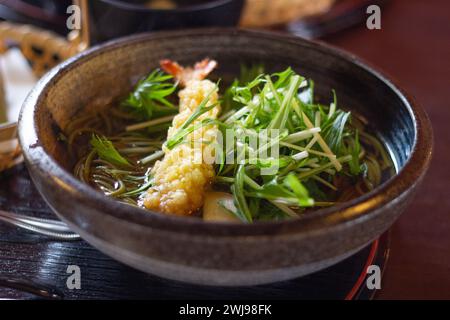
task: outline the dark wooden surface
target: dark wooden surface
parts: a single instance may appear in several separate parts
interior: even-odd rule
[[[8,289],[1,286],[2,279],[12,279],[37,283],[34,287],[39,288],[43,285],[57,291],[66,299],[243,299],[344,299],[355,285],[367,262],[370,251],[370,247],[337,265],[320,272],[299,279],[263,286],[235,288],[221,288],[194,286],[163,279],[134,270],[104,255],[83,241],[63,242],[50,240],[46,237],[35,235],[0,222],[0,298],[28,299],[37,297],[20,291]],[[53,217],[51,211],[45,204],[31,182],[25,167],[21,165],[0,174],[0,207],[6,210],[39,217]],[[69,290],[65,284],[69,275],[66,271],[69,265],[78,265],[81,271],[81,290]],[[382,240],[374,263],[383,268],[388,240],[386,235]],[[362,285],[355,298],[366,299],[370,298],[377,292],[368,290]]]
[[[450,0],[394,0],[382,9],[382,30],[371,31],[362,26],[356,27],[335,35],[327,37],[325,41],[354,53],[363,58],[389,75],[414,96],[427,111],[432,121],[435,139],[435,149],[432,165],[421,189],[409,207],[392,229],[391,256],[379,298],[387,299],[400,298],[410,299],[425,298],[450,299],[450,193],[447,186],[450,181],[450,47]]]

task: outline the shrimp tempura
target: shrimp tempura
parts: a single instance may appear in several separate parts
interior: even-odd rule
[[[214,125],[207,125],[199,128],[186,137],[188,141],[194,138],[202,140],[195,147],[188,143],[182,143],[176,146],[171,150],[164,148],[165,155],[161,161],[157,161],[152,169],[153,185],[147,192],[143,202],[146,208],[169,214],[182,215],[188,215],[196,211],[203,206],[205,191],[212,182],[215,175],[213,165],[200,161],[194,161],[194,153],[202,150],[207,146],[207,142],[215,141],[218,128]],[[175,116],[168,131],[168,139],[174,135],[201,103],[205,99],[209,96],[206,106],[210,106],[218,102],[218,92],[214,83],[204,79],[216,66],[217,62],[206,59],[196,64],[193,68],[183,68],[175,62],[168,60],[161,61],[161,67],[167,72],[173,75],[185,88],[179,92],[179,114]],[[194,121],[192,126],[206,118],[215,119],[221,108],[217,105]]]

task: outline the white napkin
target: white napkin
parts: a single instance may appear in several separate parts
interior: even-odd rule
[[[31,69],[26,60],[22,55],[19,49],[12,49],[0,56],[0,69],[2,73],[4,85],[4,89],[6,96],[7,112],[6,112],[8,121],[14,122],[17,121],[20,109],[23,102],[29,92],[37,81],[37,79],[33,74]]]

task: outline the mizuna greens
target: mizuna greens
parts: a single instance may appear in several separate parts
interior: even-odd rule
[[[233,200],[232,204],[220,199],[217,203],[229,214],[247,223],[259,220],[274,220],[298,217],[316,208],[329,206],[349,200],[369,191],[382,182],[392,171],[391,162],[382,144],[368,129],[365,120],[340,107],[336,92],[330,92],[330,104],[323,104],[316,101],[314,91],[314,82],[303,77],[290,68],[280,72],[271,74],[265,73],[262,66],[257,65],[242,69],[240,77],[224,90],[220,102],[222,111],[217,119],[205,119],[193,123],[213,107],[202,101],[194,112],[171,138],[167,139],[167,129],[177,111],[176,102],[177,83],[171,77],[158,69],[139,82],[128,96],[97,111],[83,112],[65,128],[62,137],[76,161],[73,172],[80,179],[115,199],[137,206],[141,205],[140,197],[152,184],[151,168],[157,160],[164,156],[164,151],[186,142],[186,138],[201,126],[216,126],[225,135],[226,130],[234,131],[236,137],[231,145],[223,146],[219,153],[222,160],[215,164],[215,179],[210,189],[229,193]],[[258,143],[256,150],[250,142],[253,137],[259,137],[262,131],[276,129],[278,133],[264,143]],[[277,157],[259,157],[276,144],[279,148]],[[261,170],[273,168],[272,173],[263,175]],[[231,158],[236,160],[232,163],[223,160]],[[196,215],[202,216],[201,209]],[[219,81],[216,86],[223,87]]]

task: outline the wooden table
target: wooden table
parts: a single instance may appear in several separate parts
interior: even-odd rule
[[[450,0],[394,0],[382,9],[382,29],[373,31],[366,29],[363,25],[323,39],[327,42],[356,54],[377,67],[396,80],[407,91],[412,94],[428,113],[433,124],[435,143],[432,165],[422,187],[409,207],[392,229],[392,238],[390,259],[379,298],[388,299],[404,298],[409,299],[427,298],[450,299],[450,194],[448,187],[450,179]]]

